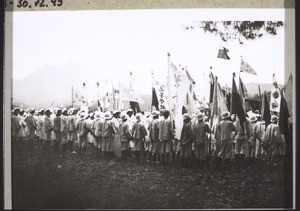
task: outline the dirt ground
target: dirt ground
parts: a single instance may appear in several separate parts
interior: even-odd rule
[[[244,208],[285,207],[287,202],[287,194],[291,192],[287,188],[283,164],[276,166],[269,166],[261,163],[251,167],[232,167],[229,171],[215,170],[212,161],[210,169],[201,170],[194,165],[184,169],[179,162],[166,165],[145,162],[137,163],[132,159],[125,161],[96,159],[94,150],[90,146],[87,150],[87,155],[81,155],[69,153],[64,154],[52,151],[46,153],[36,148],[31,152],[25,147],[14,149],[13,156],[13,209],[61,209],[65,208],[74,209],[90,208],[95,209],[115,208],[140,209],[144,208],[177,209]]]

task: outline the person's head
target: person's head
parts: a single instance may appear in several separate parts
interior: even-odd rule
[[[143,116],[143,114],[141,113],[137,113],[135,117],[136,117],[136,120],[137,122],[141,121],[141,120]]]
[[[65,108],[63,108],[62,111],[62,115],[67,116],[68,114],[68,110]]]
[[[50,116],[52,113],[50,109],[46,109],[45,114],[47,117],[51,117]]]
[[[113,117],[116,118],[120,118],[121,111],[117,110],[116,110],[114,111],[113,112]]]
[[[259,114],[256,115],[258,121],[261,121],[261,115]]]
[[[73,115],[76,115],[78,113],[78,109],[77,108],[73,108]]]
[[[21,109],[19,114],[22,116],[23,116],[25,111],[22,109]]]
[[[21,109],[17,108],[13,110],[13,115],[17,116],[20,112],[20,110]]]
[[[159,114],[161,114],[157,111],[153,111],[152,114],[152,118],[154,119],[158,119],[159,118]]]
[[[108,111],[108,113],[107,111],[104,115],[104,119],[106,120],[110,120],[112,118],[111,114],[112,113]]]
[[[87,116],[85,112],[81,112],[80,115],[80,120],[85,120]]]
[[[199,122],[203,122],[205,118],[205,115],[201,112],[200,111],[197,115],[197,118]]]
[[[252,123],[256,123],[257,121],[257,117],[255,116],[251,116],[250,119],[251,124]]]
[[[38,113],[40,116],[44,115],[45,114],[45,110],[44,109],[40,109]]]
[[[278,120],[278,117],[276,115],[272,115],[271,118],[270,122],[276,124],[277,124]]]
[[[183,122],[186,123],[190,122],[191,120],[190,116],[186,113],[183,115]]]
[[[125,113],[123,116],[122,114],[121,120],[122,118],[122,122],[126,122],[128,117],[127,116]]]
[[[62,112],[62,110],[61,109],[57,109],[56,116],[61,116]]]
[[[163,116],[166,120],[170,115],[170,112],[168,110],[164,110],[163,112]]]
[[[230,114],[228,111],[226,111],[222,113],[222,120],[230,120],[231,119]]]
[[[236,114],[232,114],[231,117],[231,119],[234,123],[236,120]]]
[[[133,111],[130,107],[127,111],[127,114],[130,118],[133,114]]]
[[[36,109],[32,108],[30,109],[29,110],[29,114],[34,115],[35,111],[35,110]]]

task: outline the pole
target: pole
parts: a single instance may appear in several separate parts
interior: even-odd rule
[[[171,130],[173,131],[174,126],[173,125],[172,111],[173,109],[172,110],[171,95],[171,85],[170,83],[171,79],[170,81],[171,77],[170,62],[170,56],[171,56],[169,52],[167,53],[168,57],[168,63],[167,61],[168,65],[167,63],[168,67],[168,94],[169,104],[170,116],[170,120],[172,124],[171,125]]]
[[[73,86],[71,86],[71,96],[72,94],[71,98],[72,102],[71,103],[73,109],[73,101],[74,103],[73,96]]]

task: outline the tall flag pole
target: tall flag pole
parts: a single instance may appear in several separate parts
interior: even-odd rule
[[[171,55],[168,51],[167,55],[168,59],[167,58],[168,72],[168,82],[167,87],[168,85],[168,100],[169,104],[170,118],[172,131],[173,131],[174,128],[173,123],[173,108],[172,104],[171,91],[171,78],[173,74],[171,71],[170,64],[170,57]]]
[[[242,103],[243,108],[246,113],[245,101],[245,98],[247,94],[247,91],[245,86],[240,76],[239,77],[239,90],[240,96]]]
[[[240,123],[241,127],[245,130],[244,123],[246,123],[246,118],[243,106],[242,105],[241,97],[237,90],[237,87],[235,81],[235,73],[233,73],[232,88],[231,100],[230,107],[230,112],[231,114],[235,114],[238,116]]]
[[[262,105],[261,112],[262,116],[261,114],[261,119],[265,121],[266,128],[270,123],[270,120],[271,118],[269,104],[267,99],[267,95],[265,90],[262,97]]]
[[[214,77],[212,71],[212,66],[210,66],[210,71],[209,75],[210,81],[210,90],[209,101],[210,106],[213,100],[214,86]]]
[[[74,104],[73,95],[73,86],[71,86],[71,96],[72,94],[71,98],[72,102],[71,103],[73,109],[73,102]]]
[[[155,88],[155,84],[154,73],[155,72],[151,71],[152,81],[152,96],[151,109],[151,113],[155,108],[158,112],[159,108],[159,104],[157,94]]]
[[[261,92],[260,85],[258,85],[259,96],[260,100],[260,109],[262,106],[262,96]]]

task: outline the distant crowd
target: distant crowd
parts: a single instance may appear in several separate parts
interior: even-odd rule
[[[229,169],[232,164],[240,166],[251,165],[255,163],[265,161],[271,164],[275,165],[282,160],[286,152],[285,145],[286,141],[279,128],[277,115],[271,115],[271,122],[267,127],[261,116],[259,111],[255,111],[251,117],[246,119],[246,123],[242,126],[236,115],[228,112],[223,112],[221,121],[215,124],[211,124],[210,111],[199,111],[192,116],[182,114],[183,124],[180,138],[175,138],[176,122],[170,120],[170,112],[166,110],[136,113],[131,109],[122,111],[96,112],[81,111],[77,108],[63,109],[43,109],[37,110],[32,108],[25,111],[16,107],[12,112],[11,123],[11,133],[13,150],[22,145],[32,151],[36,145],[43,152],[77,153],[81,155],[86,154],[87,145],[93,146],[97,158],[108,160],[117,157],[121,160],[134,159],[138,162],[152,162],[162,164],[173,162],[180,162],[184,166],[189,166],[192,162],[197,164],[200,168],[209,167],[209,161],[213,158],[217,169]],[[78,151],[74,151],[74,143],[78,144]]]

